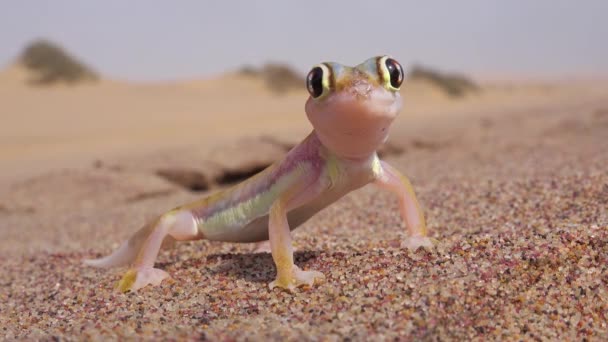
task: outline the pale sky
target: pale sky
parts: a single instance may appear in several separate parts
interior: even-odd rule
[[[47,38],[62,45],[69,51],[108,77],[135,80],[164,80],[206,76],[237,68],[244,64],[260,65],[266,61],[288,62],[304,73],[312,65],[322,61],[335,61],[347,64],[356,64],[373,55],[392,54],[406,66],[414,62],[449,70],[480,75],[501,75],[506,74],[544,76],[608,74],[608,0],[560,0],[362,1],[154,1],[150,0],[130,1],[119,0],[87,1],[70,0],[36,1],[7,0],[0,3],[0,66],[9,64],[27,42],[38,37]]]

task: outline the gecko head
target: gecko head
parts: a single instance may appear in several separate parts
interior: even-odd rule
[[[354,68],[331,62],[322,63],[314,66],[307,76],[307,86],[310,96],[306,103],[305,109],[309,120],[322,143],[333,152],[342,157],[355,159],[369,157],[387,139],[389,128],[402,106],[399,90],[404,78],[404,73],[400,63],[388,56],[372,57]]]

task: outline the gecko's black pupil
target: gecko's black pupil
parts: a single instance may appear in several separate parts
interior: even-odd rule
[[[387,58],[385,62],[386,67],[390,76],[390,82],[391,86],[397,89],[400,87],[403,82],[404,77],[404,73],[402,68],[400,64],[395,60],[391,58]]]
[[[319,97],[323,92],[323,69],[320,67],[314,67],[309,73],[307,77],[307,87],[308,91],[313,98]]]

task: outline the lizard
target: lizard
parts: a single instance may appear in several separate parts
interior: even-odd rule
[[[168,242],[206,239],[227,242],[258,242],[269,241],[271,254],[277,270],[276,279],[268,284],[271,290],[276,287],[290,291],[300,286],[311,286],[325,278],[321,272],[301,269],[294,262],[291,232],[318,212],[352,191],[372,183],[395,194],[399,200],[400,213],[409,233],[404,245],[411,249],[434,246],[428,235],[424,215],[410,181],[395,168],[378,157],[377,150],[387,140],[390,127],[403,106],[399,90],[405,77],[402,65],[389,55],[370,58],[353,68],[334,62],[323,62],[312,67],[306,78],[306,86],[309,96],[305,104],[306,115],[313,127],[312,132],[281,159],[261,172],[238,184],[191,203],[179,206],[157,217],[139,230],[107,257],[84,261],[87,265],[99,267],[130,266],[116,287],[121,291],[135,291],[147,285],[158,285],[170,275],[166,271],[153,267],[161,246]]]

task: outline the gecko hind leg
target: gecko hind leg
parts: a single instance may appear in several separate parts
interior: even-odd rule
[[[160,248],[170,238],[181,241],[193,240],[199,238],[199,235],[195,219],[189,211],[173,211],[161,216],[149,233],[139,251],[131,268],[118,283],[117,288],[124,293],[130,290],[135,291],[149,284],[156,286],[160,284],[164,279],[169,277],[168,272],[153,267]]]
[[[155,260],[161,247],[176,240],[181,241],[194,240],[200,238],[194,216],[188,211],[180,210],[168,212],[138,231],[115,252],[106,258],[84,261],[89,265],[101,267],[108,267],[132,264],[130,268],[118,283],[117,287],[121,292],[135,291],[149,284],[158,285],[170,275],[163,270],[154,268]]]
[[[144,242],[158,223],[158,219],[151,222],[143,227],[127,240],[122,243],[114,252],[107,256],[96,259],[87,259],[83,260],[84,265],[100,268],[109,268],[126,266],[132,263],[135,259]],[[168,234],[163,240],[161,245],[161,249],[166,249],[173,248],[177,240]]]

